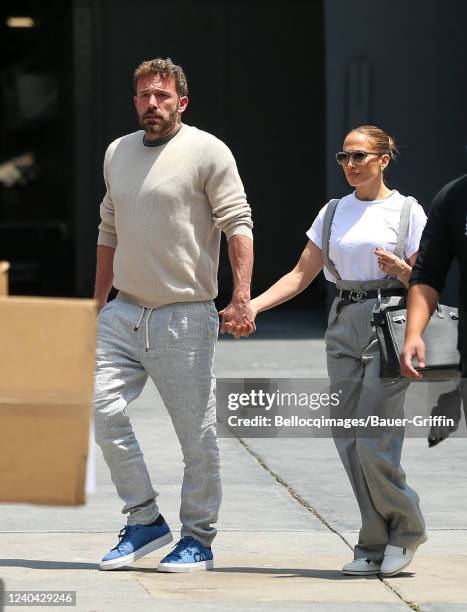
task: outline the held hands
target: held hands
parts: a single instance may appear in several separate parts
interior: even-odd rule
[[[412,362],[414,358],[418,360],[418,367],[423,368],[425,367],[425,344],[422,338],[419,336],[412,338],[407,338],[403,346],[400,358],[401,374],[406,377],[410,378],[421,379],[423,378],[422,374],[413,367]]]
[[[378,266],[382,272],[388,275],[397,277],[408,270],[409,266],[401,259],[394,255],[394,254],[379,247],[376,247],[374,252],[377,257],[378,261]]]
[[[255,319],[257,312],[254,308],[252,303],[248,300],[240,300],[232,299],[229,305],[218,312],[222,317],[220,333],[231,333],[237,341],[242,337],[247,337],[256,331]]]

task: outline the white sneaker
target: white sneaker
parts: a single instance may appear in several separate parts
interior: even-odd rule
[[[363,576],[368,575],[375,575],[380,573],[381,563],[368,559],[360,558],[348,563],[342,567],[342,572],[347,575],[359,575]]]
[[[387,545],[385,551],[383,561],[381,567],[381,575],[384,577],[394,576],[398,574],[410,564],[417,549],[417,546],[409,548],[403,548]]]

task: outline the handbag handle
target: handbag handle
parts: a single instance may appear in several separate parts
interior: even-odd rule
[[[437,301],[436,307],[431,316],[435,314],[441,319],[445,319],[446,315],[445,311],[442,309],[441,304]],[[401,323],[406,323],[407,317],[403,315],[400,315],[392,319],[394,322]],[[458,313],[454,311],[450,311],[449,314],[452,320],[458,320],[459,318]],[[375,311],[381,313],[386,309],[386,306],[382,307],[381,303],[378,302],[379,309]],[[397,306],[400,308],[400,305]]]

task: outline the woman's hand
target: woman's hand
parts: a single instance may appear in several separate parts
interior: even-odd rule
[[[410,266],[404,261],[390,252],[380,248],[381,247],[376,247],[374,252],[377,257],[378,261],[378,265],[381,271],[386,274],[392,276],[399,276],[410,269]]]

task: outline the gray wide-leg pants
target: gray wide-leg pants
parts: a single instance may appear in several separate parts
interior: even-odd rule
[[[349,478],[360,509],[362,524],[358,543],[354,551],[354,558],[367,558],[377,561],[381,560],[387,544],[400,547],[410,547],[426,541],[425,523],[419,507],[419,499],[415,491],[408,486],[400,463],[404,434],[403,428],[389,427],[378,428],[355,427],[351,429],[334,429],[333,434],[336,446]],[[379,348],[374,328],[370,324],[376,300],[368,300],[347,305],[336,315],[337,297],[331,308],[326,336],[327,364],[332,387],[343,391],[339,405],[332,416],[344,418],[365,418],[369,415],[376,415],[383,418],[404,416],[404,401],[409,383],[406,379],[384,380],[379,378]]]
[[[182,524],[182,536],[191,535],[208,547],[217,533],[213,525],[217,520],[221,497],[220,467],[216,431],[215,381],[212,368],[219,321],[213,301],[191,302],[170,304],[153,310],[116,298],[103,308],[98,317],[98,329],[94,402],[96,440],[101,448],[119,496],[125,503],[122,513],[128,513],[128,524],[149,524],[157,518],[159,511],[156,501],[158,493],[153,487],[142,453],[125,410],[127,406],[140,395],[149,376],[154,381],[171,418],[182,449],[184,464],[184,474],[181,495],[180,517]]]

